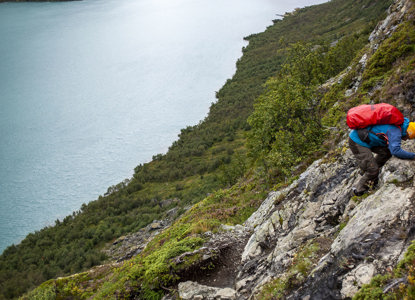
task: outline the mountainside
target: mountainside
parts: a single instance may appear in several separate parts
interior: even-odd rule
[[[216,253],[215,261],[227,268],[234,268],[233,279],[225,283],[220,272],[196,276],[194,280],[178,283],[178,293],[182,299],[349,299],[414,299],[414,248],[415,226],[414,210],[415,198],[413,162],[393,158],[382,168],[379,185],[361,197],[352,196],[351,190],[360,177],[355,160],[347,145],[347,134],[342,127],[342,139],[333,150],[322,158],[316,161],[289,186],[271,193],[258,210],[241,226],[223,229],[231,232],[217,234],[214,238],[221,243],[204,251]],[[406,26],[414,20],[413,1],[396,1],[390,9],[387,19],[381,22],[370,36],[370,42],[357,63],[348,68],[345,72],[329,81],[323,88],[339,83],[352,73],[352,83],[344,91],[349,101],[362,96],[366,82],[361,78],[375,63],[376,55],[385,59],[397,49],[390,48],[392,42],[396,42],[404,31],[408,40],[411,34]],[[392,101],[408,116],[413,116],[414,93],[413,76],[413,56],[402,55],[397,57],[384,82],[377,78],[377,83],[366,96],[376,101]],[[412,141],[402,144],[405,149],[414,152],[415,146]],[[245,248],[233,247],[236,241],[246,240]],[[379,51],[390,51],[385,56]],[[405,47],[402,38],[399,47]],[[229,257],[237,260],[230,263]]]
[[[221,240],[217,261],[226,265],[228,257],[237,257],[232,265],[235,269],[233,280],[226,284],[218,282],[221,277],[219,273],[209,274],[209,278],[201,276],[195,280],[179,283],[178,289],[181,299],[351,299],[414,299],[415,229],[414,205],[415,198],[413,162],[393,158],[382,168],[379,184],[362,197],[353,196],[351,190],[360,177],[355,160],[347,145],[347,132],[340,125],[341,140],[331,152],[315,162],[289,186],[270,193],[257,211],[253,213],[243,225],[224,229],[232,232],[216,234],[214,239]],[[353,64],[343,73],[329,81],[324,88],[339,84],[348,76],[352,76],[351,84],[344,91],[348,101],[361,97],[366,83],[364,74],[375,65],[380,66],[377,56],[387,60],[395,50],[390,46],[402,37],[403,31],[407,42],[412,39],[410,53],[414,51],[413,38],[414,2],[404,0],[393,3],[386,19],[378,25],[370,37],[370,42],[357,63]],[[374,101],[391,101],[408,116],[413,116],[414,92],[414,56],[401,53],[400,57],[395,57],[385,81],[377,79],[377,83],[365,96]],[[409,151],[415,152],[414,142],[406,142],[402,146]],[[239,253],[241,247],[233,247],[232,242],[246,240],[243,250]],[[213,252],[218,250],[217,246],[204,251]],[[402,38],[398,47],[406,47]],[[408,30],[409,22],[412,28]]]
[[[0,259],[0,299],[19,296],[34,284],[53,278],[25,295],[21,299],[216,299],[388,299],[415,298],[415,257],[413,205],[415,198],[413,162],[392,158],[382,169],[379,184],[361,197],[352,196],[351,189],[360,178],[357,165],[347,145],[348,131],[345,121],[346,110],[358,104],[385,102],[395,104],[408,118],[415,117],[415,2],[411,0],[379,1],[353,0],[333,0],[328,3],[295,11],[260,34],[250,36],[234,77],[218,92],[218,102],[213,104],[207,118],[195,127],[187,127],[165,155],[156,155],[151,163],[138,166],[133,178],[110,188],[105,196],[87,205],[55,226],[29,236],[19,245],[8,248]],[[405,150],[415,151],[414,141],[403,143]]]

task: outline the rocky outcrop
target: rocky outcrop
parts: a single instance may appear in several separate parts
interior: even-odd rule
[[[129,259],[138,254],[146,247],[149,242],[163,230],[170,226],[175,218],[177,217],[178,208],[175,208],[168,211],[164,220],[155,220],[151,223],[137,232],[122,236],[106,247],[103,251],[112,261],[119,262]]]
[[[352,153],[342,144],[336,153],[315,162],[301,175],[299,179],[283,190],[270,193],[259,209],[249,218],[234,237],[243,232],[252,232],[241,254],[234,285],[230,279],[228,286],[210,289],[208,281],[201,285],[187,281],[178,286],[180,295],[183,299],[235,299],[233,298],[219,298],[218,291],[225,288],[230,292],[234,290],[236,299],[253,299],[265,286],[275,284],[275,280],[290,280],[290,285],[283,292],[287,299],[345,299],[353,296],[362,284],[368,283],[374,275],[391,269],[401,258],[414,236],[415,230],[414,203],[415,198],[413,162],[392,158],[382,169],[379,186],[373,189],[367,198],[352,197],[350,190],[360,177]],[[306,247],[312,244],[315,248],[301,259],[309,261],[302,273],[295,269],[295,265],[303,263],[298,259]],[[411,142],[404,144],[404,148],[414,151],[415,145]],[[222,237],[230,233],[226,232],[216,235],[216,241],[220,235],[223,243],[227,240]]]
[[[179,283],[180,298],[184,300],[193,300],[200,299],[200,300],[204,299],[211,300],[218,299],[229,300],[236,299],[236,293],[234,289],[228,288],[216,288],[203,285],[190,281]]]
[[[376,50],[381,42],[392,34],[400,23],[404,20],[405,15],[412,4],[411,1],[405,0],[395,0],[393,5],[389,8],[387,17],[381,22],[376,26],[375,30],[371,33],[369,37],[370,47],[372,52]]]
[[[129,234],[126,236],[122,236],[113,242],[110,246],[103,250],[106,255],[111,258],[112,261],[120,262],[129,259],[138,254],[142,252],[142,251],[150,241],[164,229],[171,225],[166,222],[154,220],[152,223],[135,233]]]
[[[412,5],[411,1],[405,0],[395,0],[394,4],[389,7],[387,17],[379,23],[369,37],[369,43],[365,53],[361,57],[356,67],[356,75],[353,79],[353,82],[345,92],[345,97],[351,97],[358,89],[362,83],[363,73],[371,56],[375,53],[379,46],[385,39],[389,38],[401,23],[405,20],[406,14]],[[330,80],[328,82],[325,86],[341,81],[352,68],[349,67],[348,69],[337,77]],[[377,85],[369,94],[373,94],[375,90],[379,88]]]

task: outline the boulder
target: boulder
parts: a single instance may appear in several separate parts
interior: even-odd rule
[[[190,281],[189,281],[179,283],[178,289],[179,293],[180,299],[187,300],[194,300],[198,299],[203,300],[232,300],[236,299],[236,291],[230,288],[216,288],[203,285]]]

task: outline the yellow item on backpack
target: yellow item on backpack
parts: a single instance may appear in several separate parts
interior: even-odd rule
[[[415,138],[415,122],[410,122],[407,129],[407,133],[409,138],[411,139]]]

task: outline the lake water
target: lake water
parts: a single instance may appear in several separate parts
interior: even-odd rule
[[[235,64],[245,43],[242,37],[264,30],[277,15],[301,7],[326,1],[310,0],[287,1],[279,0],[87,0],[74,2],[54,3],[0,3],[0,226],[0,252],[13,243],[17,243],[29,233],[54,223],[86,203],[105,193],[108,187],[132,176],[134,167],[150,160],[156,153],[165,153],[182,128],[195,124],[206,116],[211,103],[215,101],[215,93],[235,71]]]

